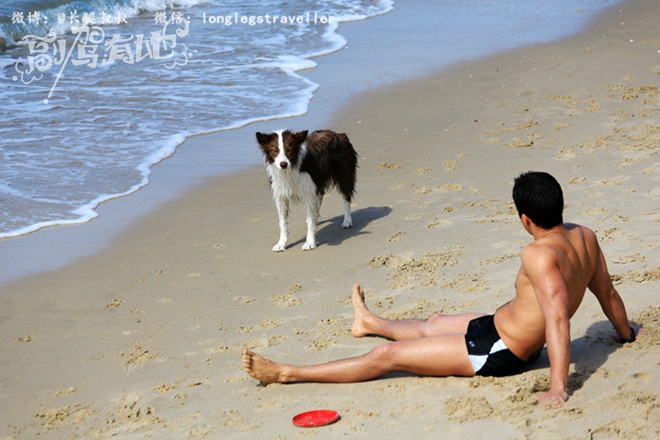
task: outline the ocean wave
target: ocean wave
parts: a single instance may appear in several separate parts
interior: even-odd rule
[[[95,209],[103,202],[133,193],[148,184],[152,166],[175,153],[177,147],[189,136],[236,128],[258,121],[297,116],[306,113],[318,85],[298,73],[317,66],[311,58],[340,50],[347,41],[337,33],[337,22],[359,20],[388,12],[392,7],[391,0],[368,1],[340,0],[318,3],[311,0],[289,3],[273,0],[263,0],[257,5],[238,0],[207,1],[193,0],[104,0],[114,7],[130,5],[157,12],[171,5],[208,5],[179,9],[190,21],[190,30],[185,41],[194,54],[185,64],[185,68],[167,69],[149,57],[136,64],[114,63],[104,67],[102,76],[87,66],[68,64],[66,68],[46,69],[43,80],[28,84],[18,80],[17,72],[25,68],[27,46],[21,45],[0,55],[0,96],[7,111],[7,123],[0,127],[0,199],[5,208],[0,220],[0,239],[24,235],[46,227],[87,222],[98,216]],[[239,24],[222,27],[204,23],[202,14],[235,14],[248,17],[254,14],[303,15],[309,13],[335,17],[332,23],[297,26],[269,25],[247,29]],[[131,20],[116,31],[126,35],[147,34],[153,31],[154,15],[153,11]],[[64,6],[73,7],[74,1],[53,0],[49,4],[51,13]],[[89,10],[93,9],[91,0],[80,2]],[[108,35],[116,30],[109,27],[105,30]]]

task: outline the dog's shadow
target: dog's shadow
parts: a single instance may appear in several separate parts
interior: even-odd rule
[[[346,229],[341,227],[344,218],[343,214],[329,219],[318,221],[317,228],[316,240],[319,247],[325,245],[336,246],[353,237],[364,234],[370,233],[364,230],[367,225],[372,222],[385,217],[392,212],[392,208],[388,206],[380,206],[378,207],[371,207],[365,208],[352,212],[353,227]],[[291,247],[302,245],[305,240],[304,238],[292,244]]]

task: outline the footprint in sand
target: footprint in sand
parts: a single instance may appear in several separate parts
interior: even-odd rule
[[[574,152],[573,148],[564,148],[559,151],[559,155],[555,158],[558,160],[563,161],[574,159],[576,156]]]
[[[280,296],[275,295],[271,296],[272,301],[274,302],[276,306],[281,307],[287,307],[298,306],[304,304],[304,300],[303,300],[296,296],[289,293],[290,294],[284,295],[278,295]]]
[[[615,440],[619,438],[619,430],[609,427],[600,427],[593,430],[590,434],[590,440]]]
[[[628,180],[628,178],[623,176],[620,176],[615,178],[601,181],[601,184],[606,186],[609,185],[620,185],[627,180]]]
[[[125,369],[132,369],[135,365],[148,362],[156,358],[156,353],[155,353],[144,347],[141,343],[137,341],[133,343],[133,349],[128,352],[121,352],[120,357],[123,361]]]
[[[442,190],[450,192],[455,191],[461,191],[463,188],[463,186],[459,184],[452,183],[448,183],[448,184],[443,185],[440,187]]]
[[[399,164],[386,162],[385,163],[381,163],[377,168],[377,169],[382,170],[395,170],[400,168],[401,167]]]
[[[117,308],[123,305],[125,301],[122,299],[111,299],[106,306],[106,307],[113,308]]]
[[[55,395],[55,397],[60,397],[66,395],[72,394],[77,390],[72,386],[66,390],[62,390],[58,391]]]
[[[259,327],[264,328],[275,328],[279,327],[282,323],[282,319],[281,318],[277,318],[275,319],[268,319],[264,320],[259,323]]]
[[[648,258],[638,253],[633,255],[627,255],[613,256],[609,259],[615,264],[625,264],[635,262],[646,262]]]
[[[456,171],[459,165],[457,161],[453,160],[445,160],[447,161],[443,161],[443,167],[444,165],[446,171],[452,173]]]
[[[637,373],[633,375],[633,378],[639,380],[648,380],[652,378],[653,376],[647,373]]]
[[[253,327],[247,326],[240,326],[236,329],[236,333],[239,334],[243,334],[250,333],[253,331]]]
[[[520,138],[513,138],[509,143],[504,145],[513,148],[526,148],[530,147],[534,145],[534,141],[530,140],[524,140]]]
[[[427,168],[421,168],[414,171],[415,174],[423,174],[427,173],[431,171],[431,168],[425,167]]]
[[[428,224],[427,223],[427,228],[437,228],[442,227],[448,225],[452,223],[450,220],[444,219],[440,219],[434,218],[432,222]]]
[[[397,242],[401,241],[403,237],[401,236],[406,235],[406,232],[402,231],[398,231],[387,240],[390,242]]]
[[[414,193],[418,195],[426,195],[431,193],[432,191],[431,187],[425,186],[421,188],[415,190]]]

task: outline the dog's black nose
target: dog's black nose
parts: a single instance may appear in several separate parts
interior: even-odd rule
[[[283,161],[281,162],[280,163],[280,168],[282,169],[286,169],[288,165],[287,162]]]

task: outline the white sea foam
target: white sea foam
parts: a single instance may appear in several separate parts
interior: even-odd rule
[[[125,39],[141,34],[146,38],[164,26],[155,24],[155,15],[143,11],[164,12],[168,18],[177,13],[189,20],[188,34],[176,42],[190,48],[189,53],[175,52],[175,58],[165,63],[149,58],[130,64],[119,62],[102,67],[100,59],[109,52],[98,49],[99,63],[93,67],[63,63],[32,76],[22,75],[30,68],[29,48],[22,45],[0,55],[0,92],[6,124],[0,125],[0,190],[3,214],[0,218],[0,238],[18,236],[54,225],[86,222],[97,216],[96,209],[100,203],[134,192],[148,183],[151,167],[171,155],[186,136],[242,126],[259,120],[295,116],[305,113],[318,85],[297,73],[317,66],[308,58],[336,51],[347,44],[343,38],[335,35],[336,26],[308,23],[299,26],[271,25],[247,29],[239,24],[221,29],[201,22],[202,14],[255,15],[255,7],[239,1],[193,0],[86,0],[75,4],[79,12],[111,11],[131,18],[128,24],[101,26],[106,44],[114,33]],[[308,0],[285,6],[278,1],[266,0],[257,7],[260,14],[295,16],[310,13],[341,19],[383,13],[391,8],[391,1],[380,2],[339,0],[321,4]],[[76,38],[81,42],[92,37],[68,22],[50,28],[58,33],[57,40],[66,38],[70,48]],[[60,0],[58,5],[42,13],[53,18],[73,6],[66,0]],[[28,0],[22,3],[30,12],[39,4]],[[45,29],[32,27],[36,35],[47,36]],[[174,60],[181,65],[167,68]],[[71,52],[74,61],[79,53]]]
[[[120,61],[103,66],[101,61],[109,54],[103,43],[98,44],[99,65],[55,65],[27,85],[22,74],[30,65],[29,46],[21,45],[0,54],[0,210],[0,238],[19,236],[48,226],[85,222],[97,216],[96,209],[102,202],[134,192],[148,183],[151,167],[173,154],[186,136],[238,127],[262,120],[305,114],[318,85],[299,73],[317,66],[312,58],[340,50],[348,43],[337,31],[340,22],[360,20],[390,11],[394,4],[389,0],[301,0],[294,2],[263,0],[257,5],[237,0],[79,0],[90,11],[112,10],[131,17],[126,24],[101,26],[107,44],[114,34],[129,40],[135,53],[135,38],[163,30],[163,24],[155,24],[155,13],[180,14],[189,20],[188,34],[178,39],[173,58],[165,62],[148,57],[131,65]],[[572,7],[564,0],[495,0],[491,2],[440,0],[432,6],[444,13],[437,16],[445,28],[442,61],[462,61],[466,55],[480,56],[527,43],[545,41],[575,32],[587,21],[575,13],[570,21],[562,11]],[[256,17],[263,16],[307,17],[307,13],[333,18],[328,24],[314,23],[252,25],[238,21],[230,25],[203,23],[203,16]],[[0,37],[11,40],[6,4],[0,6]],[[67,38],[65,47],[70,49],[76,36],[68,33],[74,28],[63,22],[57,39]],[[619,0],[582,0],[580,8],[602,8]],[[35,0],[18,0],[31,12],[41,3]],[[54,0],[51,14],[71,3],[67,0]],[[420,66],[390,66],[388,70],[418,71]],[[72,59],[80,61],[78,52],[71,52]],[[48,29],[36,29],[44,37]]]

